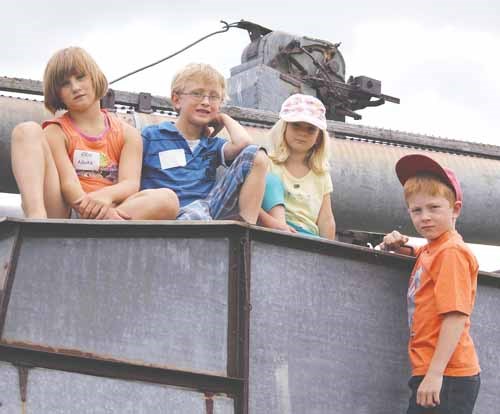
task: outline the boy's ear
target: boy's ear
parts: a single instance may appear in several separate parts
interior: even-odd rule
[[[180,98],[178,94],[176,93],[172,93],[171,96],[171,100],[174,107],[174,109],[178,111],[180,108]]]
[[[457,201],[454,203],[453,210],[453,218],[456,219],[458,218],[461,212],[462,204],[462,202],[461,201]]]

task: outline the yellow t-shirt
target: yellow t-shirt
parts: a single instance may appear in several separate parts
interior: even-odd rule
[[[285,191],[285,203],[286,221],[297,225],[309,231],[314,234],[319,235],[319,229],[316,223],[317,222],[324,195],[332,192],[333,188],[330,174],[326,173],[319,175],[310,170],[308,174],[301,178],[296,178],[288,171],[284,165],[279,165],[271,162],[271,172],[278,176],[282,181]]]

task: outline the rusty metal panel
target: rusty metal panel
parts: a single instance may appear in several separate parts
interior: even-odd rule
[[[17,226],[11,223],[2,223],[2,230],[0,233],[0,308],[1,304],[2,291],[4,291],[6,286],[7,276],[12,263],[11,264],[17,233]]]
[[[0,362],[0,404],[0,413],[19,414],[23,412],[30,413],[49,413],[53,414],[80,413],[104,414],[123,413],[153,414],[158,413],[207,413],[205,393],[172,387],[144,383],[103,378],[67,372],[35,368],[28,369],[27,392],[26,396],[25,411],[22,411],[17,370],[13,365]],[[234,412],[234,403],[232,399],[222,395],[213,396],[214,414],[230,414]]]
[[[6,343],[44,348],[64,353],[92,355],[193,371],[225,375],[227,370],[228,284],[228,239],[177,238],[139,237],[97,237],[87,236],[49,237],[45,234],[24,235],[20,244],[19,257],[2,339]],[[128,234],[133,233],[133,227],[128,227]]]
[[[314,253],[314,247],[308,246],[309,251],[252,241],[250,345],[249,404],[251,413],[293,413],[312,412],[316,413],[349,412],[361,414],[379,414],[405,412],[409,395],[406,383],[410,375],[407,352],[406,288],[412,262],[393,257],[379,257],[371,252],[354,256],[352,248],[341,249],[337,246],[322,249],[329,254]],[[479,287],[477,303],[473,319],[473,335],[476,341],[483,369],[483,381],[476,412],[491,413],[500,405],[498,367],[500,363],[498,353],[500,338],[495,309],[500,309],[500,284],[498,280],[488,284],[484,277]]]
[[[9,276],[12,272],[16,256],[17,250],[16,248],[18,239],[19,229],[14,223],[9,223],[4,219],[0,219],[0,289],[0,338],[3,329],[6,313],[9,294],[12,283],[9,279]]]

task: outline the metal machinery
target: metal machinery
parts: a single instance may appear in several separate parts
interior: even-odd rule
[[[248,21],[240,21],[237,26],[248,31],[251,42],[243,51],[240,65],[231,69],[231,76],[228,81],[231,103],[237,106],[278,112],[283,101],[293,93],[303,93],[316,96],[324,103],[327,109],[327,119],[344,121],[346,116],[361,120],[361,116],[354,111],[372,106],[378,106],[387,102],[400,103],[399,99],[381,93],[381,81],[365,76],[349,77],[346,83],[346,70],[344,58],[339,50],[340,43],[334,44],[328,41],[293,35],[278,31],[274,31]]]
[[[83,220],[33,220],[0,218],[0,413],[196,413],[328,413],[381,414],[403,412],[407,403],[406,309],[405,292],[413,259],[336,241],[332,242],[304,236],[295,236],[234,222],[91,222]],[[459,229],[468,241],[500,245],[496,206],[500,204],[500,147],[496,147],[329,121],[332,144],[333,207],[340,231],[385,232],[395,227],[407,232],[410,228],[393,165],[401,155],[424,151],[455,169],[462,182],[466,196]],[[500,307],[500,278],[495,274],[481,272],[472,329],[483,370],[483,383],[475,412],[486,414],[498,412],[500,379],[498,375],[500,333],[496,316]],[[39,121],[50,117],[40,102],[0,96],[0,191],[17,192],[10,168],[10,132],[17,123],[28,120]],[[107,104],[136,128],[175,117],[168,99],[112,90]],[[246,126],[256,141],[266,146],[266,130],[278,119],[274,112],[228,106],[223,109]],[[41,94],[41,82],[0,77],[0,90]],[[332,63],[344,64],[338,54]],[[304,68],[308,64],[293,56]]]

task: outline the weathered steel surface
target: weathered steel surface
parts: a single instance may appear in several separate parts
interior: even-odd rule
[[[188,390],[137,382],[110,379],[59,371],[36,368],[32,368],[28,370],[27,398],[25,403],[26,409],[22,410],[17,369],[13,365],[0,362],[0,413],[18,414],[25,413],[49,413],[53,414],[82,413],[104,414],[121,413],[142,413],[146,414],[163,413],[207,413],[204,393]],[[234,403],[232,399],[217,395],[212,397],[214,409],[213,414],[229,414],[234,412]]]
[[[331,257],[278,246],[254,242],[252,246],[252,263],[250,349],[250,412],[289,413],[313,412],[318,413],[343,412],[374,414],[403,412],[406,396],[406,381],[409,374],[406,356],[406,321],[403,311],[405,304],[405,277],[411,268],[410,264],[391,266],[378,264],[373,260],[365,261],[342,257],[340,252]]]
[[[408,333],[406,314],[406,289],[412,262],[394,259],[382,261],[370,254],[354,256],[351,249],[344,250],[334,247],[325,254],[314,253],[314,247],[307,247],[308,251],[254,241],[252,245],[250,344],[250,412],[257,413],[347,412],[359,414],[405,413],[408,397],[407,382],[409,375],[406,348]],[[500,307],[500,284],[484,276],[480,283],[473,319],[473,335],[476,341],[483,369],[483,381],[476,412],[481,413],[493,413],[500,403],[498,374],[500,330],[496,321],[497,311]]]
[[[21,403],[19,383],[17,368],[10,364],[6,363],[0,361],[0,413],[13,414],[21,414]]]
[[[409,373],[406,351],[407,336],[405,295],[411,259],[354,246],[302,236],[292,236],[228,222],[194,223],[165,222],[123,223],[112,222],[3,220],[0,224],[0,235],[11,225],[20,229],[17,260],[5,327],[0,345],[0,360],[28,367],[26,405],[37,403],[32,412],[58,412],[56,407],[85,406],[93,413],[104,405],[112,411],[138,404],[139,412],[150,412],[149,400],[179,404],[187,413],[201,394],[203,412],[246,413],[246,397],[250,401],[249,413],[347,412],[373,414],[404,412],[408,395],[406,384]],[[483,383],[476,412],[491,413],[500,405],[497,348],[500,338],[496,316],[500,307],[500,278],[481,273],[472,329],[483,369]],[[20,406],[19,373],[3,362],[0,366],[0,390],[9,390],[6,398],[0,391],[0,401],[15,413]],[[227,399],[212,398],[213,391],[232,396]],[[170,386],[182,387],[179,394],[165,391]],[[162,384],[168,387],[149,386],[145,383]],[[4,239],[19,237],[14,232]],[[228,375],[226,365],[234,365]]]
[[[18,227],[10,223],[2,223],[2,231],[0,234],[0,305],[1,303],[1,296],[2,292],[5,288],[5,286],[7,275],[11,266],[11,262],[15,241],[15,237],[17,233]]]
[[[19,227],[12,223],[6,222],[6,219],[0,219],[0,288],[0,337],[2,332],[5,320],[5,316],[7,308],[8,294],[10,290],[12,283],[9,283],[9,276],[12,272],[15,263],[17,250],[16,249],[16,245]]]
[[[118,234],[106,237],[96,237],[92,235],[51,236],[24,233],[20,249],[19,257],[2,339],[5,342],[36,344],[41,347],[82,352],[119,359],[189,370],[225,374],[227,369],[228,271],[228,241],[224,239],[192,239],[132,237],[123,237]]]

